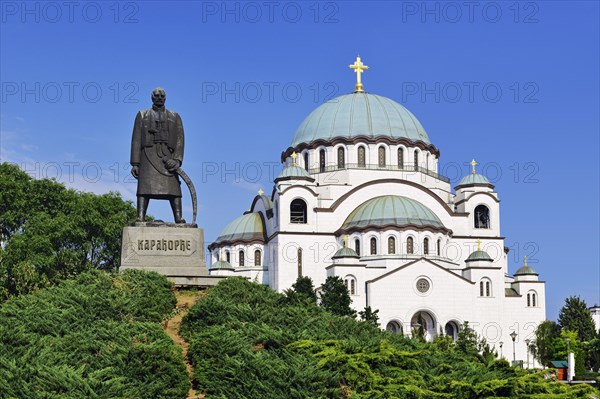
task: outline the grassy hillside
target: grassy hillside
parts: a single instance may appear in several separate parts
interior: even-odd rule
[[[229,278],[211,290],[207,296],[191,308],[182,325],[182,334],[190,341],[189,358],[195,368],[194,385],[209,398],[241,399],[336,398],[370,399],[383,398],[587,398],[596,391],[588,386],[571,387],[545,380],[543,376],[512,368],[507,363],[479,355],[474,345],[455,345],[446,337],[431,343],[408,339],[382,331],[363,322],[331,315],[315,305],[294,296],[279,295],[266,287],[236,278]]]
[[[170,283],[159,274],[131,271],[115,276],[99,271],[91,271],[34,294],[21,296],[7,301],[0,306],[0,398],[55,399],[163,398],[167,399],[184,398],[189,388],[188,376],[181,358],[181,351],[163,331],[159,322],[173,311],[175,300]]]

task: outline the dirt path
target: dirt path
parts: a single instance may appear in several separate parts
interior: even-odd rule
[[[193,376],[193,367],[187,360],[187,356],[189,345],[189,343],[180,336],[179,331],[183,317],[188,313],[190,307],[194,305],[199,299],[205,295],[206,291],[176,291],[177,305],[176,304],[177,313],[170,319],[166,320],[163,324],[163,328],[176,344],[182,348],[184,362],[186,366],[189,377],[191,382]],[[189,389],[187,399],[203,399],[204,395],[198,393],[192,388]]]

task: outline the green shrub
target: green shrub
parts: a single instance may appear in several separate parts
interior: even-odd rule
[[[175,302],[170,283],[159,274],[130,271],[115,276],[99,271],[89,271],[71,280],[65,280],[57,286],[5,301],[0,309],[0,398],[74,398],[160,398],[169,399],[186,397],[189,384],[180,348],[176,346],[157,323],[172,312]]]

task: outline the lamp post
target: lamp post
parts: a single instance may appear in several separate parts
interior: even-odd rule
[[[531,339],[527,339],[525,340],[527,352],[527,369],[529,369],[529,346],[531,341],[529,340]]]
[[[516,361],[516,358],[515,343],[516,338],[518,334],[514,331],[510,334],[513,344],[513,365]]]
[[[502,341],[499,342],[499,343],[501,355],[501,358],[503,358],[503,346],[504,342]]]
[[[565,338],[565,341],[567,345],[567,365],[568,363],[567,372],[567,379],[568,383],[571,383],[572,379],[571,370],[571,366],[570,347],[570,340],[569,338]]]

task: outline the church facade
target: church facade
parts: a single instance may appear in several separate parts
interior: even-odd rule
[[[456,338],[462,323],[467,322],[507,360],[521,360],[534,367],[533,356],[529,355],[526,340],[533,340],[535,328],[545,319],[545,284],[527,263],[512,274],[508,271],[507,249],[500,228],[500,196],[486,177],[476,172],[476,162],[472,161],[472,172],[452,188],[449,179],[438,173],[440,152],[415,116],[392,99],[365,92],[360,79],[361,72],[366,68],[359,59],[351,66],[357,73],[356,91],[324,103],[307,116],[296,132],[290,146],[281,153],[282,169],[269,196],[261,191],[252,201],[249,210],[229,224],[209,247],[212,259],[210,275],[243,276],[267,285],[280,292],[291,287],[299,276],[310,276],[318,288],[330,274],[344,279],[356,311],[369,307],[379,310],[380,326],[391,332],[409,335],[417,328],[429,341],[440,334]]]

